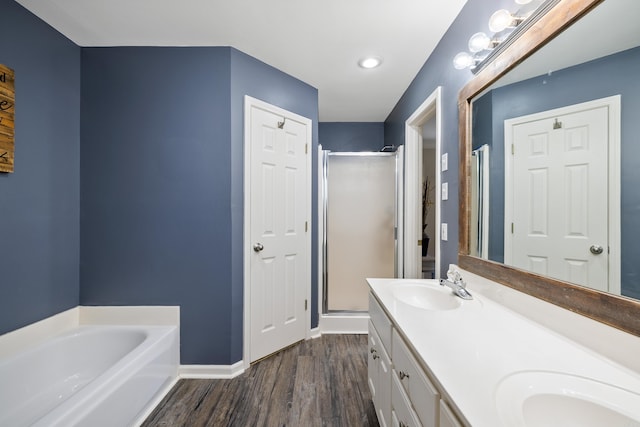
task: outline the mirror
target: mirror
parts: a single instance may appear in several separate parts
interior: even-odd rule
[[[640,29],[634,21],[640,14],[640,3],[635,0],[606,0],[579,2],[561,2],[523,34],[460,92],[461,168],[460,265],[479,274],[630,332],[640,335],[640,305],[630,298],[640,298],[640,246],[634,236],[640,237],[640,194],[633,183],[640,183],[640,174],[634,164],[640,153],[640,145],[635,140],[638,134],[640,106]]]

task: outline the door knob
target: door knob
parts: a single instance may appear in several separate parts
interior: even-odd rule
[[[598,255],[603,253],[603,247],[598,245],[592,245],[590,248],[590,252],[595,255]]]
[[[253,249],[255,252],[259,252],[263,250],[264,248],[264,246],[260,243],[256,243],[255,245],[254,243]]]

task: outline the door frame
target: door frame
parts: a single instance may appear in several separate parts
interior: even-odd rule
[[[244,95],[244,132],[243,136],[244,162],[244,170],[243,174],[244,184],[243,245],[243,338],[243,361],[244,369],[248,369],[250,365],[251,333],[251,250],[251,137],[251,110],[255,107],[305,124],[307,136],[306,163],[306,216],[308,224],[305,240],[306,254],[305,258],[307,269],[304,286],[304,294],[307,301],[305,320],[305,336],[307,340],[310,336],[312,306],[311,301],[312,243],[312,156],[312,120],[255,98]]]
[[[421,211],[421,199],[418,195],[422,195],[422,172],[423,144],[421,127],[435,115],[436,127],[436,183],[435,212],[436,216],[435,257],[435,278],[440,278],[441,270],[441,210],[442,166],[442,87],[438,86],[414,112],[405,122],[405,156],[404,169],[405,173],[404,194],[404,217],[403,232],[404,236],[403,265],[403,278],[422,278],[422,266],[419,261],[419,247],[416,243],[416,239],[409,236],[422,236],[421,229],[422,216]]]
[[[504,260],[506,265],[511,259],[513,241],[509,225],[513,220],[513,184],[513,159],[511,155],[511,146],[513,142],[512,131],[513,126],[525,122],[532,121],[603,107],[608,107],[608,132],[609,136],[608,147],[608,242],[609,247],[608,276],[608,292],[620,295],[621,287],[621,168],[620,140],[621,136],[621,95],[607,97],[518,117],[504,120],[505,195],[504,230]]]

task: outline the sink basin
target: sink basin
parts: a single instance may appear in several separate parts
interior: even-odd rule
[[[640,395],[615,386],[586,378],[566,374],[542,371],[528,371],[513,374],[501,381],[496,390],[496,403],[498,412],[505,425],[512,426],[538,427],[547,426],[579,427],[622,426],[640,426]]]
[[[392,292],[393,296],[399,301],[408,305],[425,310],[449,310],[457,308],[461,306],[462,300],[452,294],[448,288],[441,287],[436,281],[434,284],[427,283],[411,282],[403,282],[394,285]]]

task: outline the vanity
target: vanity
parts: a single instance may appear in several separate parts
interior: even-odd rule
[[[637,81],[640,59],[639,1],[631,0],[536,0],[519,2],[525,8],[537,4],[542,6],[506,38],[493,34],[499,44],[480,55],[473,76],[459,93],[459,231],[457,270],[473,300],[463,300],[434,280],[410,279],[368,279],[370,289],[369,358],[369,386],[381,426],[564,426],[640,426],[640,273],[638,236],[640,225],[637,170],[640,146],[637,142],[640,87]],[[577,152],[594,146],[601,143],[601,154],[590,156],[594,161],[575,158],[561,164],[538,162],[542,158],[563,159],[563,150]],[[596,110],[602,114],[599,120],[584,117]],[[541,126],[540,131],[527,128],[529,122]],[[587,132],[605,129],[596,137]],[[571,122],[576,117],[585,118],[581,123]]]
[[[640,426],[640,367],[635,359],[640,352],[640,339],[463,270],[459,270],[473,299],[463,300],[434,280],[410,279],[368,279],[370,290],[370,312],[368,357],[369,369],[368,381],[380,426],[583,426]]]

